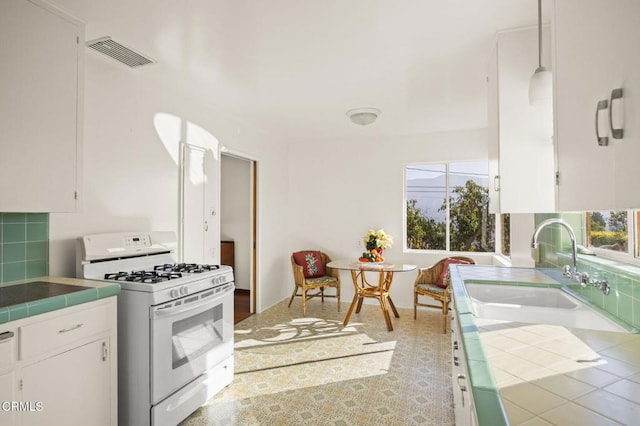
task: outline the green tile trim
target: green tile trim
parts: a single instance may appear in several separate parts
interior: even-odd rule
[[[64,308],[115,296],[120,293],[122,287],[118,284],[110,284],[103,287],[90,288],[80,291],[63,295],[51,297],[32,302],[24,303],[2,308],[0,308],[0,324],[21,319]]]
[[[32,302],[27,303],[28,316],[32,316],[56,310],[66,307],[66,298],[64,295],[60,295]]]
[[[28,311],[27,305],[28,304],[24,303],[22,304],[16,305],[9,307],[9,321],[14,321],[16,320],[25,318],[29,316]]]
[[[500,396],[497,390],[477,389],[473,388],[473,396],[478,423],[479,425],[504,426],[510,425]]]
[[[121,291],[121,286],[118,284],[115,284],[111,285],[97,288],[98,292],[98,297],[99,299],[118,295]]]
[[[98,289],[94,288],[77,292],[66,294],[66,305],[71,306],[97,300],[99,299]]]

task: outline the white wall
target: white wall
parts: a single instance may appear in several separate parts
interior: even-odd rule
[[[319,144],[293,144],[289,146],[289,197],[291,201],[289,231],[289,252],[306,249],[319,249],[327,252],[335,259],[343,258],[356,260],[363,249],[362,239],[369,228],[383,228],[394,237],[395,242],[392,248],[385,251],[385,259],[398,263],[416,264],[420,267],[429,266],[448,254],[443,252],[423,253],[403,252],[404,170],[406,164],[445,161],[486,160],[489,134],[487,129],[410,136],[381,140],[336,141]],[[397,307],[413,307],[413,282],[416,276],[415,272],[395,274],[392,296]],[[354,294],[350,276],[344,272],[342,276],[343,301],[350,301]],[[491,255],[474,255],[479,263],[491,264]],[[293,278],[289,275],[288,282],[293,289]]]
[[[85,126],[82,191],[81,195],[82,211],[74,214],[52,214],[50,218],[50,275],[75,276],[75,240],[80,236],[93,233],[138,230],[177,230],[178,188],[177,150],[180,139],[197,143],[204,134],[211,134],[224,146],[249,154],[260,161],[259,177],[260,181],[258,207],[260,214],[259,244],[264,247],[258,260],[264,273],[258,278],[264,289],[258,293],[258,312],[281,300],[289,290],[284,284],[288,270],[281,254],[287,252],[287,244],[281,236],[286,234],[286,211],[279,207],[287,204],[286,193],[281,189],[287,186],[286,148],[280,141],[205,106],[179,92],[167,89],[176,85],[162,81],[151,65],[148,69],[133,70],[90,53],[86,57],[85,88]]]
[[[251,278],[251,215],[252,204],[251,199],[251,165],[250,161],[245,160],[226,155],[222,155],[221,160],[221,215],[220,219],[221,231],[221,239],[234,241],[234,260],[235,266],[234,270],[235,286],[240,289],[250,290]]]

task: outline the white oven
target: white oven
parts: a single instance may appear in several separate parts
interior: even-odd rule
[[[211,369],[233,354],[233,283],[227,285],[204,291],[152,307],[150,315],[151,341],[152,401],[159,401],[177,390],[181,385],[194,379],[203,372]]]
[[[234,279],[232,270],[229,266],[175,263],[176,236],[170,232],[91,234],[80,239],[78,249],[78,275],[88,279],[117,281],[122,287],[118,300],[118,398],[119,422],[120,426],[163,425],[175,426],[233,380]]]

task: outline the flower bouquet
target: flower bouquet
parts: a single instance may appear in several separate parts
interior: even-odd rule
[[[359,259],[360,262],[367,263],[384,263],[383,250],[390,248],[393,242],[393,238],[382,229],[378,230],[369,230],[363,240],[366,250]]]

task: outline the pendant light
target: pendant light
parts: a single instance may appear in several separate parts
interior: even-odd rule
[[[551,103],[553,94],[552,87],[552,75],[550,70],[542,66],[542,13],[541,0],[538,0],[538,67],[535,71],[530,80],[529,89],[529,101],[530,105],[538,105]]]

